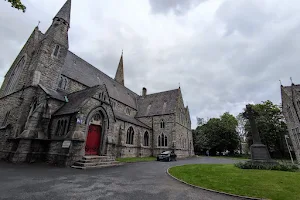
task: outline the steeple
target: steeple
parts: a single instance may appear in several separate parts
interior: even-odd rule
[[[52,19],[55,20],[55,18],[63,19],[64,21],[68,23],[68,26],[70,26],[70,22],[71,6],[71,0],[67,0],[65,4],[63,6],[58,12],[54,18]]]
[[[124,76],[123,61],[123,49],[122,52],[118,67],[115,77],[115,80],[124,86]]]
[[[60,45],[66,47],[68,50],[68,32],[70,25],[71,4],[71,0],[67,0],[66,2],[58,12],[53,19],[53,21],[51,25],[45,34],[45,38],[48,38],[55,41]]]

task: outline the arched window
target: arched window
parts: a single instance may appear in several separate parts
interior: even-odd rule
[[[168,146],[167,136],[166,135],[164,139],[165,141],[164,145],[167,146]]]
[[[58,57],[59,53],[60,47],[59,45],[56,45],[53,52],[53,56]]]
[[[165,123],[163,119],[162,118],[160,125],[161,129],[165,128]]]
[[[58,120],[55,134],[57,136],[64,136],[66,131],[67,131],[68,125],[68,120]]]
[[[162,133],[162,134],[158,136],[158,146],[165,147],[169,146],[168,145],[168,143],[167,136]]]
[[[158,146],[161,146],[161,136],[159,134],[158,139]]]
[[[9,80],[6,87],[5,94],[6,94],[10,93],[14,91],[16,86],[17,86],[18,80],[23,69],[26,61],[26,57],[24,55],[19,61],[15,68],[11,74],[9,78]]]
[[[126,144],[133,144],[134,135],[134,131],[132,127],[130,126],[127,131],[127,137]]]
[[[144,135],[144,146],[149,146],[149,135],[147,131],[146,131]]]

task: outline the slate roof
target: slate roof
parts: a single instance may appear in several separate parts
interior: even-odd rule
[[[135,109],[137,108],[136,104],[136,100],[138,95],[133,92],[110,77],[84,60],[77,56],[73,53],[69,51],[67,54],[62,72],[62,74],[83,84],[89,87],[92,87],[96,85],[103,84],[103,82],[106,86],[110,97],[119,101]]]
[[[137,101],[138,107],[138,111],[136,117],[153,116],[157,115],[161,115],[175,113],[175,111],[177,104],[177,100],[180,94],[180,93],[179,89],[174,89],[176,90],[173,90],[157,93],[147,95],[144,97],[139,97]]]
[[[54,114],[55,116],[60,115],[70,114],[78,112],[85,102],[91,98],[99,89],[99,86],[93,86],[95,87],[88,88],[68,95],[68,102],[66,102],[64,106],[63,106]]]
[[[146,128],[151,129],[151,128],[143,123],[137,119],[129,116],[124,113],[119,112],[115,111],[114,110],[115,116],[116,118],[121,120],[127,122],[140,126]]]
[[[47,94],[51,97],[58,100],[63,101],[65,101],[65,97],[67,95],[61,92],[57,91],[47,88],[40,84],[39,83],[40,88]]]

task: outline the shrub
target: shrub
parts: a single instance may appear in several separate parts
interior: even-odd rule
[[[286,164],[281,163],[263,162],[248,161],[246,162],[240,162],[235,164],[236,167],[243,169],[253,169],[266,170],[270,170],[287,171],[294,172],[299,170],[299,168],[298,166],[293,164],[289,164],[285,163]]]

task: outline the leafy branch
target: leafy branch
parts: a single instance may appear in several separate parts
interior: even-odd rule
[[[24,13],[26,10],[26,6],[23,5],[21,1],[22,0],[4,0],[7,1],[12,4],[10,5],[14,8],[19,9],[17,10],[22,10]]]

